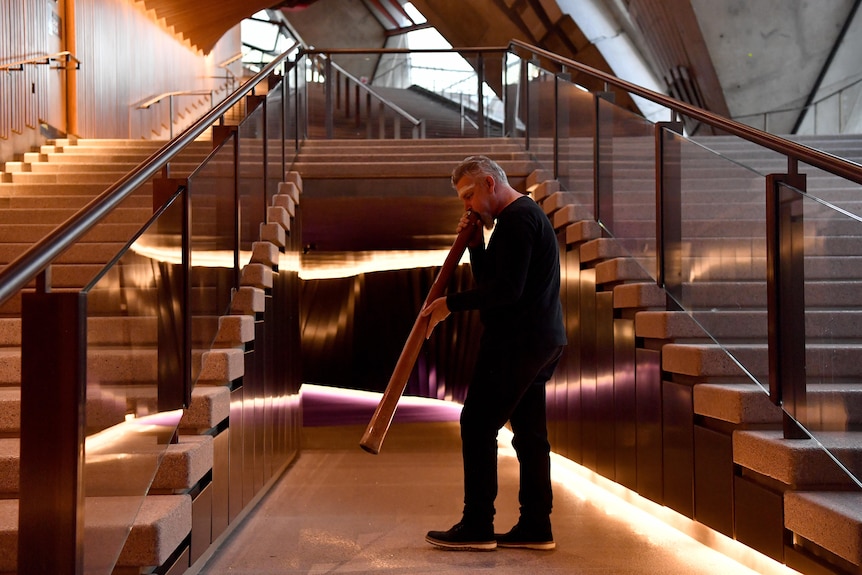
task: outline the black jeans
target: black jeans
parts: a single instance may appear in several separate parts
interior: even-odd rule
[[[467,392],[461,415],[461,431],[465,494],[464,503],[464,521],[472,524],[487,525],[492,523],[495,512],[494,502],[497,495],[497,434],[507,421],[511,422],[514,446],[520,465],[520,485],[519,496],[521,519],[528,521],[547,522],[552,509],[552,492],[550,476],[550,447],[547,435],[545,384],[553,374],[562,353],[562,347],[538,348],[486,345],[484,341],[478,354],[474,375]]]

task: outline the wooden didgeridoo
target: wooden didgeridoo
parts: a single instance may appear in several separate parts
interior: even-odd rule
[[[388,384],[360,442],[360,447],[373,454],[378,454],[395,412],[398,403],[406,386],[424,340],[429,321],[428,317],[423,317],[420,311],[397,362]],[[474,231],[474,225],[478,218],[476,214],[471,212],[468,216],[471,225],[466,226],[458,235],[432,285],[422,307],[423,311],[429,303],[442,296],[445,289],[467,246],[469,237]]]

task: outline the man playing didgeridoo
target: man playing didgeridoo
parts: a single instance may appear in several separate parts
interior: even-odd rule
[[[465,493],[462,520],[447,531],[429,531],[425,541],[447,549],[490,550],[499,547],[554,549],[551,526],[552,494],[546,420],[545,384],[553,373],[566,343],[560,300],[560,271],[557,238],[546,214],[533,200],[514,189],[498,164],[484,156],[470,156],[453,170],[452,182],[467,211],[481,216],[468,245],[476,288],[435,299],[421,313],[429,318],[427,335],[452,312],[478,309],[483,328],[477,360],[460,417]],[[520,465],[520,521],[506,534],[495,534],[493,524],[497,491],[497,433],[510,420],[514,445]],[[485,247],[482,226],[495,229]],[[469,223],[466,214],[458,224],[458,232]]]

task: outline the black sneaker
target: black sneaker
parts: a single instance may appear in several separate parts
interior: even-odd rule
[[[443,548],[453,550],[472,550],[487,551],[494,550],[497,546],[492,526],[482,528],[468,525],[463,522],[460,522],[447,531],[429,531],[426,536],[426,541],[431,544]]]
[[[525,527],[519,522],[508,533],[502,534],[495,534],[495,538],[498,546],[504,548],[517,548],[539,550],[551,550],[555,548],[555,544],[550,528],[540,529],[532,529]]]

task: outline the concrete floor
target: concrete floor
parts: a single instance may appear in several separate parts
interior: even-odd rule
[[[357,447],[365,425],[305,427],[303,453],[270,490],[253,513],[248,515],[199,573],[248,575],[281,574],[454,574],[484,572],[524,575],[567,574],[606,575],[646,574],[691,575],[766,573],[795,573],[761,556],[742,553],[747,567],[662,523],[584,478],[584,471],[568,471],[555,462],[555,510],[552,518],[557,548],[552,551],[499,549],[489,552],[444,551],[426,544],[423,537],[429,529],[447,529],[460,518],[462,491],[459,435],[457,422],[396,423],[391,427],[379,455],[370,455]],[[517,519],[517,463],[503,439],[499,463],[500,489],[496,529],[507,530]],[[700,539],[717,540],[712,531]]]

